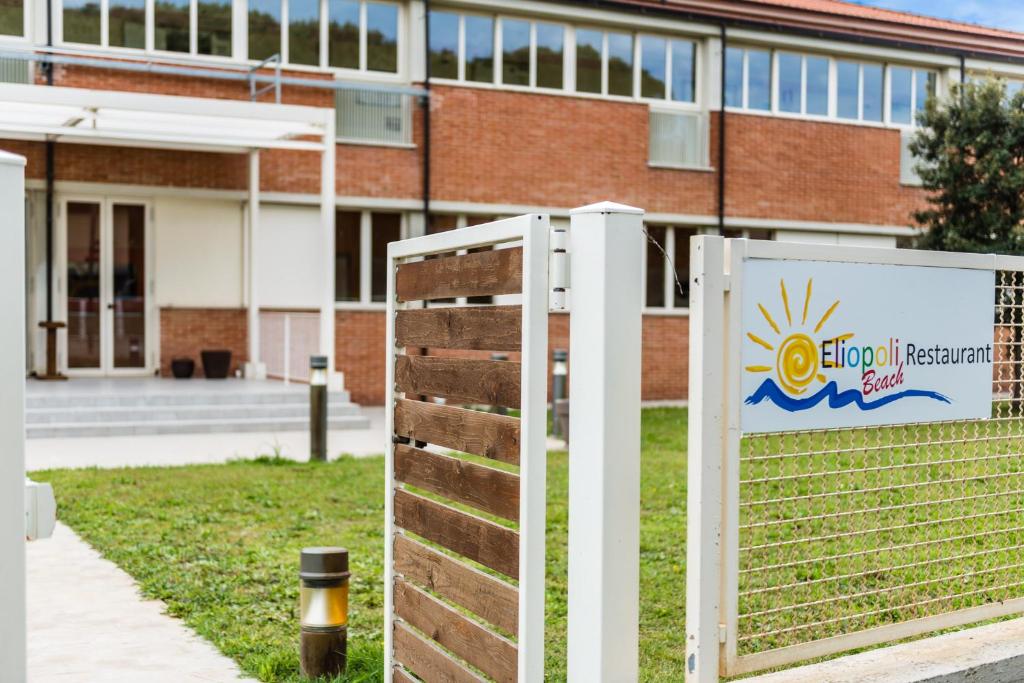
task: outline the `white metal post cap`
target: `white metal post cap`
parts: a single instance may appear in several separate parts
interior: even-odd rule
[[[15,154],[2,150],[0,150],[0,165],[22,166],[26,166],[26,158],[23,156]]]
[[[645,213],[643,209],[608,201],[604,201],[576,208],[571,210],[569,215],[577,215],[597,213],[617,213],[638,215],[642,215]]]

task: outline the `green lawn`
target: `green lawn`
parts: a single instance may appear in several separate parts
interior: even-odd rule
[[[993,421],[749,437],[741,446],[739,653],[745,654],[928,615],[1005,600],[1024,594],[1019,550],[1024,544],[1024,474],[1020,456],[1024,432],[1018,410],[1003,405]],[[62,520],[138,580],[146,594],[157,598],[251,674],[265,681],[296,681],[297,677],[297,562],[302,546],[343,544],[351,551],[350,681],[380,681],[382,628],[383,460],[377,457],[315,465],[272,459],[209,466],[42,472],[33,478],[54,482]],[[652,409],[643,412],[641,558],[641,680],[679,681],[684,670],[686,410]],[[567,454],[549,455],[547,669],[549,681],[565,680]]]
[[[35,480],[52,482],[58,498],[60,518],[97,549],[136,578],[146,595],[166,601],[170,613],[181,618],[240,664],[244,671],[264,681],[297,681],[297,561],[303,546],[337,544],[349,548],[352,574],[349,641],[351,658],[348,681],[381,681],[382,653],[383,462],[381,458],[344,458],[329,464],[300,464],[272,458],[221,465],[107,470],[58,470],[33,473]],[[683,662],[686,411],[676,409],[644,410],[643,430],[642,623],[642,665],[644,681],[682,680]],[[549,459],[547,667],[550,681],[565,680],[566,547],[567,539],[567,456],[556,452]]]

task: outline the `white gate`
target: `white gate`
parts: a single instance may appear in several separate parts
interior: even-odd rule
[[[320,314],[316,311],[262,309],[259,313],[260,325],[260,347],[266,370],[267,377],[288,382],[292,381],[307,382],[309,377],[310,356],[318,354],[320,338]]]
[[[1024,612],[1024,410],[1024,378],[1021,371],[1024,336],[1024,258],[735,240],[703,236],[694,238],[692,254],[687,560],[687,680],[705,682],[1017,613]],[[990,320],[991,414],[979,419],[931,419],[899,424],[745,433],[741,429],[742,375],[774,368],[743,365],[743,344],[782,349],[774,336],[759,337],[740,326],[745,297],[776,303],[763,309],[765,328],[783,340],[778,328],[826,319],[836,307],[831,300],[814,300],[810,282],[781,283],[781,290],[748,289],[743,280],[749,264],[760,259],[826,263],[833,270],[850,263],[941,268],[947,278],[964,271],[994,273],[995,292],[984,291],[974,307],[955,306],[940,312],[955,321],[982,313]]]
[[[547,338],[549,217],[528,215],[470,228],[396,242],[388,247],[385,590],[385,675],[387,681],[438,680],[479,680],[474,668],[495,681],[539,681],[543,679],[544,635]],[[492,413],[491,405],[521,411],[518,417]],[[511,360],[492,360],[487,352],[510,353]],[[487,303],[489,297],[500,297],[501,305]],[[456,303],[467,298],[482,305]]]

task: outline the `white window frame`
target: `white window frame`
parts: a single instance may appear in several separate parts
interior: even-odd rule
[[[739,49],[743,52],[741,78],[741,106],[730,105],[725,108],[730,112],[746,112],[763,115],[778,114],[777,105],[777,90],[778,86],[777,67],[777,51],[769,47],[744,45],[727,45],[727,49]],[[768,109],[751,108],[749,104],[749,56],[751,51],[766,52],[769,56],[769,105]]]
[[[801,118],[816,120],[827,120],[835,117],[837,110],[835,106],[837,89],[836,78],[835,60],[828,56],[815,53],[799,52],[788,50],[774,50],[772,57],[772,90],[771,94],[772,106],[772,113],[782,117]],[[785,111],[781,109],[781,85],[780,64],[782,55],[795,57],[800,59],[800,110],[796,112]],[[826,114],[814,114],[808,112],[808,90],[809,86],[808,73],[808,59],[824,59],[827,64],[828,73],[827,92]]]
[[[662,288],[665,305],[661,306],[652,306],[647,303],[647,280],[648,262],[647,257],[649,250],[645,248],[642,266],[643,298],[642,307],[643,313],[647,315],[678,316],[689,316],[689,306],[675,306],[676,284],[674,269],[677,265],[675,261],[675,250],[676,240],[680,238],[676,231],[682,232],[682,239],[687,239],[692,235],[708,233],[709,229],[691,226],[660,224],[655,224],[649,227],[665,228],[666,232],[664,248],[665,254],[655,248],[656,257],[665,260]],[[672,261],[664,258],[667,253]]]
[[[396,214],[400,216],[399,239],[408,239],[410,235],[410,226],[409,215],[406,211],[390,210],[386,208],[363,209],[352,207],[336,206],[336,211],[360,214],[359,250],[360,260],[359,285],[359,301],[335,301],[335,310],[383,310],[386,306],[386,301],[372,302],[372,214],[377,213],[385,213]]]
[[[919,110],[917,106],[917,93],[918,77],[922,73],[935,75],[935,95],[939,90],[939,72],[933,69],[903,64],[888,64],[886,68],[886,93],[884,117],[887,125],[902,129],[913,129],[917,128],[916,118]],[[911,73],[911,89],[910,93],[911,119],[910,123],[892,122],[892,101],[893,97],[892,82],[892,71],[895,67],[909,69]]]
[[[689,109],[700,109],[702,102],[702,89],[697,85],[701,82],[704,64],[703,50],[698,40],[687,37],[675,37],[657,33],[639,32],[634,35],[634,95],[635,99],[657,105],[660,110],[665,106]],[[644,38],[652,38],[664,40],[666,44],[665,67],[665,98],[644,97],[641,95],[642,83],[641,79],[643,70],[641,44]],[[672,57],[672,49],[673,43],[689,43],[693,49],[694,70],[693,95],[693,101],[679,101],[672,99],[673,75],[675,66]]]
[[[405,73],[407,42],[407,23],[406,8],[402,3],[389,0],[358,0],[359,10],[359,64],[358,68],[346,67],[333,67],[329,65],[329,0],[319,0],[319,44],[318,65],[294,64],[290,61],[289,48],[289,0],[281,0],[281,53],[282,63],[294,69],[327,70],[349,76],[368,77],[391,80],[403,78]],[[392,72],[372,70],[368,69],[367,15],[367,4],[392,5],[396,10],[396,34],[397,40],[396,71]],[[246,3],[244,21],[248,32],[248,4]],[[248,46],[248,39],[244,46],[247,58]],[[255,63],[254,58],[248,61]]]
[[[22,0],[23,21],[22,35],[12,35],[4,34],[0,35],[0,44],[5,43],[24,43],[29,41],[31,31],[34,5],[37,4],[32,0]]]

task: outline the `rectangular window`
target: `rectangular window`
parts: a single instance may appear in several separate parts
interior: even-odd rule
[[[387,244],[401,239],[401,215],[394,213],[371,213],[371,302],[386,302],[387,284]]]
[[[801,56],[781,52],[778,56],[778,77],[779,81],[778,100],[779,111],[793,113],[803,113],[803,60]]]
[[[928,100],[935,96],[937,77],[934,72],[923,70],[915,70],[915,115],[920,112],[924,111]]]
[[[248,34],[248,58],[252,60],[263,60],[281,52],[281,0],[249,0]]]
[[[494,83],[494,20],[489,17],[466,15],[464,19],[465,69],[465,79],[469,81],[489,83]]]
[[[0,0],[0,35],[11,36],[25,36],[25,2],[28,0]]]
[[[157,0],[154,4],[154,48],[160,50],[189,53],[191,49],[190,44],[190,5],[189,0]]]
[[[288,0],[288,63],[315,66],[319,65],[319,27],[320,23],[319,0]]]
[[[883,96],[884,92],[883,75],[883,67],[879,65],[864,64],[862,68],[862,119],[866,121],[881,122],[883,118]]]
[[[101,43],[100,29],[101,25],[100,8],[99,0],[63,0],[63,40],[67,42],[97,45]]]
[[[649,161],[651,165],[677,167],[702,167],[707,165],[707,153],[706,118],[699,112],[681,111],[657,111],[652,107],[649,113]]]
[[[366,51],[367,59],[366,70],[390,73],[398,73],[398,5],[369,2],[366,5]]]
[[[732,107],[767,111],[771,109],[771,55],[770,51],[742,48],[727,48],[726,61],[726,105]]]
[[[837,63],[838,107],[838,117],[847,119],[856,120],[860,118],[859,94],[860,88],[860,65],[852,62],[841,61]]]
[[[512,85],[530,85],[530,57],[531,29],[529,21],[506,19],[502,19],[502,83]]]
[[[908,125],[912,122],[913,108],[913,72],[910,68],[902,67],[893,67],[889,69],[890,77],[890,121],[894,123]]]
[[[330,0],[328,7],[329,18],[328,31],[328,62],[330,67],[356,69],[360,68],[360,3],[356,0]]]
[[[746,72],[747,98],[746,107],[750,109],[770,111],[771,105],[771,53],[763,50],[748,50],[746,55],[747,61]]]
[[[145,24],[146,20],[145,0],[109,0],[108,7],[108,46],[145,49]],[[162,3],[156,3],[157,8]]]
[[[632,97],[633,93],[633,36],[628,34],[607,33],[608,55],[608,94]]]
[[[666,39],[647,36],[643,36],[640,40],[641,66],[641,97],[660,99],[666,98],[667,92],[667,63],[668,45]]]
[[[728,47],[726,53],[726,72],[725,99],[727,107],[743,108],[744,72],[744,50],[740,48]]]
[[[460,19],[458,15],[446,12],[432,12],[430,13],[429,48],[429,63],[431,76],[438,78],[457,79],[459,75],[458,71],[459,49],[459,27]]]
[[[821,116],[829,116],[829,88],[830,84],[829,59],[822,57],[805,57],[806,69],[806,114]]]
[[[603,32],[581,29],[576,31],[576,90],[580,92],[601,94],[602,88]]]
[[[228,57],[232,56],[232,3],[228,0],[197,0],[197,52],[201,54]]]
[[[393,73],[398,72],[398,6],[390,3],[364,2],[357,0],[328,0],[327,34],[327,66],[331,67]],[[289,62],[319,65],[319,0],[290,0],[296,2],[310,3],[305,16],[307,20],[312,16],[308,13],[316,10],[317,15],[309,25],[308,31],[317,30],[317,36],[308,39],[298,38],[304,42],[297,53],[293,31],[302,32],[307,29],[295,26],[295,18],[290,14]],[[431,42],[433,46],[435,29],[432,23],[431,32]],[[437,13],[432,12],[430,21],[434,22]],[[455,42],[457,46],[457,22]]]
[[[666,307],[665,297],[666,260],[662,251],[666,244],[667,227],[659,226],[647,226],[647,232],[650,238],[646,243],[646,294],[645,303],[647,307],[656,308]],[[657,242],[656,246],[651,240]]]
[[[563,26],[538,22],[535,26],[536,42],[536,85],[541,88],[564,89],[564,38],[565,30]]]
[[[837,63],[838,85],[838,114],[839,118],[872,122],[883,122],[884,71],[882,65],[840,61]]]
[[[690,228],[667,226],[648,226],[647,230],[661,248],[648,241],[646,249],[645,307],[652,308],[686,310],[689,305],[689,282],[690,238],[696,231]]]
[[[671,99],[678,102],[695,102],[696,85],[696,44],[690,41],[672,40],[670,44],[671,62]]]
[[[337,211],[335,221],[335,300],[341,302],[358,302],[360,298],[360,272],[361,250],[360,246],[361,224],[361,213],[352,211]]]

